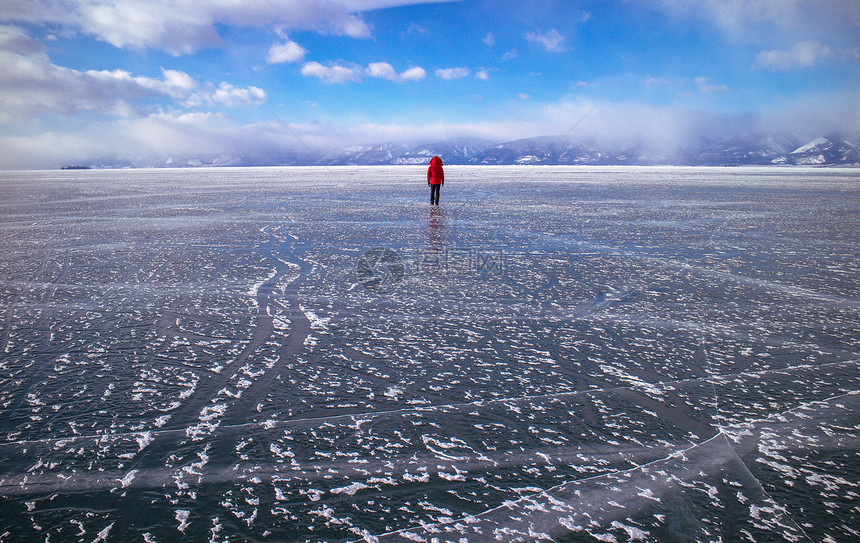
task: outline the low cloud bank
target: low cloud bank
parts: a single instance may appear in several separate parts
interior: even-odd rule
[[[388,143],[410,146],[457,138],[475,138],[494,143],[539,136],[564,137],[615,149],[636,148],[644,154],[665,157],[670,163],[703,138],[717,138],[750,133],[771,133],[790,136],[802,141],[830,133],[856,133],[860,118],[851,96],[831,96],[810,100],[807,109],[797,110],[795,103],[783,110],[777,107],[762,116],[726,115],[628,103],[566,101],[550,104],[527,104],[511,118],[500,121],[461,123],[434,122],[427,124],[358,124],[349,126],[318,123],[285,123],[275,119],[241,126],[224,114],[207,112],[160,112],[145,116],[71,126],[64,131],[53,131],[30,135],[11,135],[0,138],[4,152],[0,158],[0,169],[56,168],[69,163],[82,163],[110,166],[157,166],[252,164],[287,164],[306,163],[312,157],[355,146]],[[160,84],[180,86],[175,75],[167,75]],[[826,98],[827,108],[816,112],[813,106]],[[254,101],[251,94],[240,99]]]

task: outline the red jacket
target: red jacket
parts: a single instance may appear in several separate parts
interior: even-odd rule
[[[444,174],[441,157],[435,156],[430,160],[427,175],[427,179],[428,183],[433,185],[444,184]]]

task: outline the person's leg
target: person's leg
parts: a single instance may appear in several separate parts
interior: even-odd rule
[[[438,205],[439,203],[440,194],[441,190],[441,184],[437,185],[436,184],[435,199],[435,204]]]
[[[431,186],[431,204],[438,204],[439,197],[439,193],[440,185],[436,184],[432,185]]]

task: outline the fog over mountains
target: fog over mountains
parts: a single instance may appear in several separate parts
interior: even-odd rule
[[[801,165],[808,166],[860,166],[860,136],[828,135],[805,141],[786,136],[762,134],[743,134],[719,138],[700,136],[686,145],[669,153],[649,150],[648,145],[612,146],[585,139],[568,138],[561,136],[543,136],[497,143],[483,139],[459,138],[414,146],[396,143],[351,146],[332,150],[314,151],[309,149],[262,151],[258,154],[238,155],[225,154],[141,159],[134,162],[116,161],[106,158],[79,162],[94,167],[187,167],[210,166],[336,166],[359,165],[425,165],[433,155],[439,155],[449,165],[676,165],[699,166]]]

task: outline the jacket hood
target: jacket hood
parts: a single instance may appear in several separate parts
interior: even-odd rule
[[[432,165],[442,165],[442,161],[440,157],[439,156],[435,156],[430,160],[429,164]]]

